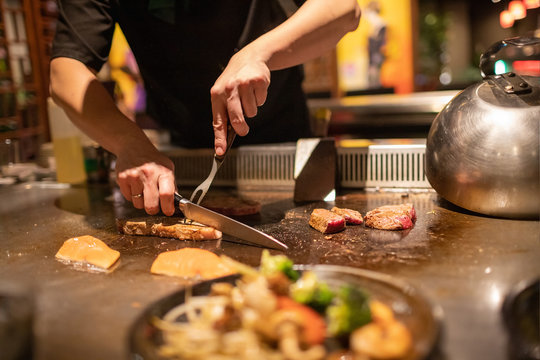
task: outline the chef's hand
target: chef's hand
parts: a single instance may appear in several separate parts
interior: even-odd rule
[[[148,214],[153,215],[158,214],[161,204],[161,209],[164,214],[170,217],[174,212],[174,193],[176,188],[175,184],[174,165],[171,160],[156,150],[152,152],[145,151],[141,153],[135,150],[131,149],[117,156],[116,166],[117,176],[117,182],[120,188],[121,193],[127,200],[132,202],[134,207],[138,209],[144,209]]]
[[[264,61],[251,52],[249,48],[245,48],[232,57],[224,71],[216,81],[211,90],[211,97],[213,117],[213,124],[215,139],[215,150],[217,155],[223,155],[226,149],[227,123],[230,122],[237,134],[244,137],[250,131],[244,116],[251,118],[257,114],[257,108],[266,101],[268,87],[270,83],[270,70]]]

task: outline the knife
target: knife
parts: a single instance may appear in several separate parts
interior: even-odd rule
[[[196,204],[176,193],[174,194],[175,205],[183,212],[185,217],[201,223],[215,228],[226,234],[236,237],[240,239],[260,246],[282,250],[288,248],[288,246],[274,238],[260,231],[228,217],[208,209]]]

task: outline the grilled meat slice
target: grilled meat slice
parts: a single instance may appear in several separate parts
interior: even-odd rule
[[[332,207],[331,211],[345,218],[347,226],[348,225],[359,225],[363,223],[363,218],[360,212],[351,209],[345,208]]]
[[[326,209],[318,208],[320,209],[314,209],[310,217],[309,221],[309,225],[315,229],[323,233],[334,233],[343,230],[345,227],[345,218],[333,212]]]
[[[174,238],[182,240],[214,240],[222,238],[222,232],[214,228],[200,224],[190,223],[183,223],[183,219],[179,218],[161,217],[145,217],[129,220],[116,220],[118,231],[123,234],[132,235],[140,235],[155,236],[167,238]]]
[[[395,205],[387,205],[379,207],[366,213],[364,218],[366,226],[378,229],[387,230],[401,230],[411,228],[416,220],[416,212],[413,205],[409,203],[405,204]]]

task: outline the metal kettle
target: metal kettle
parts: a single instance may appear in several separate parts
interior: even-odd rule
[[[514,38],[497,42],[481,56],[480,66],[483,80],[463,90],[452,99],[437,116],[431,126],[426,142],[426,175],[429,182],[439,195],[458,206],[479,213],[498,217],[515,218],[540,218],[540,146],[539,142],[540,126],[540,77],[523,75],[510,72],[497,75],[494,68],[496,61],[506,56],[520,54],[534,67],[540,65],[540,38]]]

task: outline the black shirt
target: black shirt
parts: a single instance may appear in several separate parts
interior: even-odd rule
[[[115,23],[120,25],[137,61],[147,94],[147,112],[164,128],[170,130],[173,141],[177,145],[189,147],[213,147],[213,137],[210,89],[225,67],[234,52],[285,20],[286,16],[278,1],[268,0],[59,0],[59,18],[53,46],[52,58],[65,57],[76,59],[98,71],[107,59],[110,49]],[[247,120],[251,130],[248,135],[235,141],[235,145],[293,141],[310,135],[307,106],[301,86],[303,75],[301,66],[273,72],[266,102],[260,109],[256,117]]]

